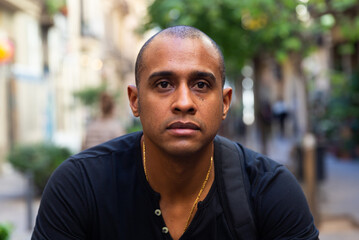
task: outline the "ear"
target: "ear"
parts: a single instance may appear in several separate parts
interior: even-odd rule
[[[131,110],[132,110],[133,114],[135,117],[139,117],[139,110],[138,95],[138,91],[137,87],[133,85],[129,85],[127,89],[128,96]]]
[[[228,88],[223,89],[223,112],[222,119],[223,121],[226,117],[228,113],[231,102],[232,96],[232,88],[228,87]]]

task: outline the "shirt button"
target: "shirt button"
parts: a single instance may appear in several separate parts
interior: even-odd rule
[[[160,216],[161,214],[161,210],[160,209],[156,209],[154,213],[156,214],[154,215]]]
[[[167,227],[163,227],[162,229],[162,233],[163,233],[167,234],[169,231]]]

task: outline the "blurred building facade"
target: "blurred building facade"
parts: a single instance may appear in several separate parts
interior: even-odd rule
[[[134,64],[136,55],[143,42],[143,38],[135,32],[146,14],[147,0],[128,1],[124,0],[70,0],[66,1],[46,0],[0,0],[0,43],[9,42],[13,52],[12,58],[0,62],[0,164],[5,161],[7,152],[17,144],[50,141],[69,147],[75,152],[79,150],[88,115],[88,110],[75,101],[74,92],[89,86],[98,86],[102,83],[106,84],[109,89],[120,92],[120,96],[117,100],[117,116],[120,122],[125,126],[131,122],[131,116],[126,97],[126,86],[134,81]]]
[[[140,47],[148,36],[141,36],[135,32],[143,23],[150,0],[0,0],[0,163],[3,162],[7,151],[17,143],[28,143],[42,141],[52,141],[70,147],[75,151],[79,151],[84,130],[89,118],[89,111],[74,99],[73,93],[86,87],[106,84],[108,89],[119,92],[116,116],[125,127],[131,124],[132,118],[127,102],[126,86],[134,83],[134,64],[136,55]],[[256,108],[265,101],[272,106],[279,99],[283,100],[290,116],[285,127],[290,137],[303,135],[309,128],[306,80],[295,56],[291,56],[289,60],[280,65],[269,57],[263,56],[252,77],[258,81],[255,97],[260,95],[260,99],[255,99]],[[315,88],[322,92],[330,91],[328,71],[332,65],[334,44],[343,41],[335,32],[330,36],[323,37],[316,52],[304,61],[309,77],[314,79]],[[1,46],[8,43],[9,53],[4,53]],[[345,63],[349,58],[342,57],[343,66],[351,66]],[[5,60],[1,60],[7,54],[13,56]],[[352,68],[346,67],[345,71],[350,72]],[[261,112],[259,108],[255,112]]]
[[[41,78],[42,68],[42,50],[40,30],[40,25],[41,5],[39,1],[22,0],[18,1],[10,0],[2,0],[0,3],[0,33],[2,40],[2,49],[3,55],[9,55],[9,59],[3,59],[0,64],[0,99],[0,154],[1,162],[4,158],[8,150],[20,139],[25,142],[38,140],[42,137],[40,132],[36,130],[45,122],[41,110],[44,103],[44,95],[45,85]],[[9,48],[4,47],[5,42],[9,43],[11,47]]]

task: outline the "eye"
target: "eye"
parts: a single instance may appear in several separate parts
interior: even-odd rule
[[[169,87],[170,83],[167,81],[162,81],[158,83],[157,82],[157,87],[164,89]]]
[[[201,90],[204,90],[211,87],[209,85],[207,82],[203,81],[198,81],[194,84],[194,88]]]
[[[206,87],[207,84],[203,82],[199,82],[195,85],[197,85],[197,87],[201,89]]]
[[[167,80],[163,79],[165,80],[159,80],[155,85],[156,90],[160,92],[166,92],[171,91],[174,87],[172,83],[170,82],[172,81]]]

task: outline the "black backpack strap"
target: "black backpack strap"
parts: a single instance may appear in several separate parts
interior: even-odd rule
[[[219,159],[216,162],[216,175],[220,199],[229,228],[234,236],[239,240],[253,240],[257,239],[257,232],[252,211],[251,204],[249,204],[247,192],[244,183],[246,176],[244,170],[244,154],[237,144],[223,137],[216,136],[214,143],[215,149],[215,159]]]

